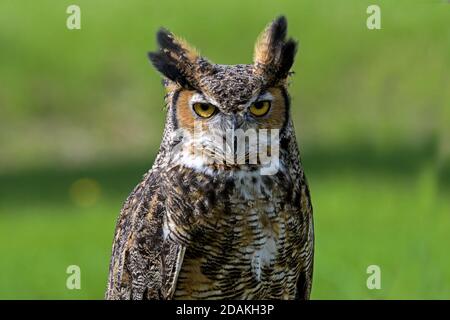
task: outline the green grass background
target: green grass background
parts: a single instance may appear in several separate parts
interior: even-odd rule
[[[120,2],[80,0],[82,30],[66,30],[66,9],[73,1],[5,1],[0,2],[0,299],[101,299],[105,290],[109,257],[115,221],[123,201],[151,165],[159,144],[164,123],[163,94],[159,76],[147,61],[146,52],[155,49],[154,33],[161,25],[184,37],[214,62],[226,64],[251,63],[254,40],[268,22],[283,12],[289,20],[289,34],[301,41],[291,85],[292,110],[305,168],[309,179],[315,212],[316,252],[313,299],[450,299],[450,261],[448,248],[450,241],[449,159],[450,81],[450,4],[446,1],[335,1],[329,0],[273,1],[142,1]],[[382,10],[382,30],[369,31],[366,27],[366,7],[375,2]],[[368,290],[366,268],[373,264],[380,265],[382,274],[382,290]],[[73,263],[81,268],[81,290],[68,290],[66,268]],[[76,182],[87,177],[95,185],[76,190]]]

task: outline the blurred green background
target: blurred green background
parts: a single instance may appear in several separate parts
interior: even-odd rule
[[[0,4],[0,299],[102,299],[106,285],[108,265],[115,222],[123,201],[151,165],[158,148],[164,123],[162,80],[147,61],[146,52],[156,48],[154,34],[161,25],[184,37],[214,62],[225,64],[251,63],[254,41],[267,23],[279,14],[286,14],[289,22],[289,34],[301,41],[290,89],[293,101],[292,110],[305,168],[310,184],[315,212],[316,248],[313,299],[450,299],[450,199],[449,132],[450,110],[450,4],[446,1],[335,1],[331,0],[175,1],[22,1],[2,0]],[[381,30],[368,30],[366,8],[370,3],[381,6]],[[81,30],[68,30],[66,9],[71,3],[81,6]],[[371,264],[380,265],[382,290],[368,290],[366,268]],[[68,290],[66,268],[73,264],[81,267],[81,290]]]

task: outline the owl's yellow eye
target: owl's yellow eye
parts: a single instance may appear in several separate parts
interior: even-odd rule
[[[193,108],[196,114],[203,118],[208,118],[212,116],[215,112],[216,111],[216,107],[214,105],[206,103],[194,103]]]
[[[257,117],[264,116],[269,110],[271,105],[270,101],[259,101],[252,104],[249,109],[252,115],[257,116]]]

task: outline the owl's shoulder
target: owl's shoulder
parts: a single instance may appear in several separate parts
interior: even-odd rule
[[[144,177],[141,183],[137,185],[125,202],[123,206],[117,223],[110,266],[110,271],[106,299],[134,299],[163,298],[170,294],[172,284],[180,257],[184,249],[172,243],[165,242],[163,234],[163,218],[165,210],[163,199],[165,195],[161,187],[161,172],[157,170],[150,170]]]

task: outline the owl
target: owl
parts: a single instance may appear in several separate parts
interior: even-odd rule
[[[166,123],[160,148],[153,165],[125,202],[117,222],[110,263],[106,299],[309,299],[312,285],[314,238],[312,208],[309,189],[301,163],[291,115],[288,82],[297,48],[297,42],[286,38],[288,22],[282,15],[270,23],[256,40],[253,64],[223,65],[215,64],[200,55],[197,50],[165,29],[157,31],[158,50],[148,54],[152,64],[162,75],[166,93]]]

